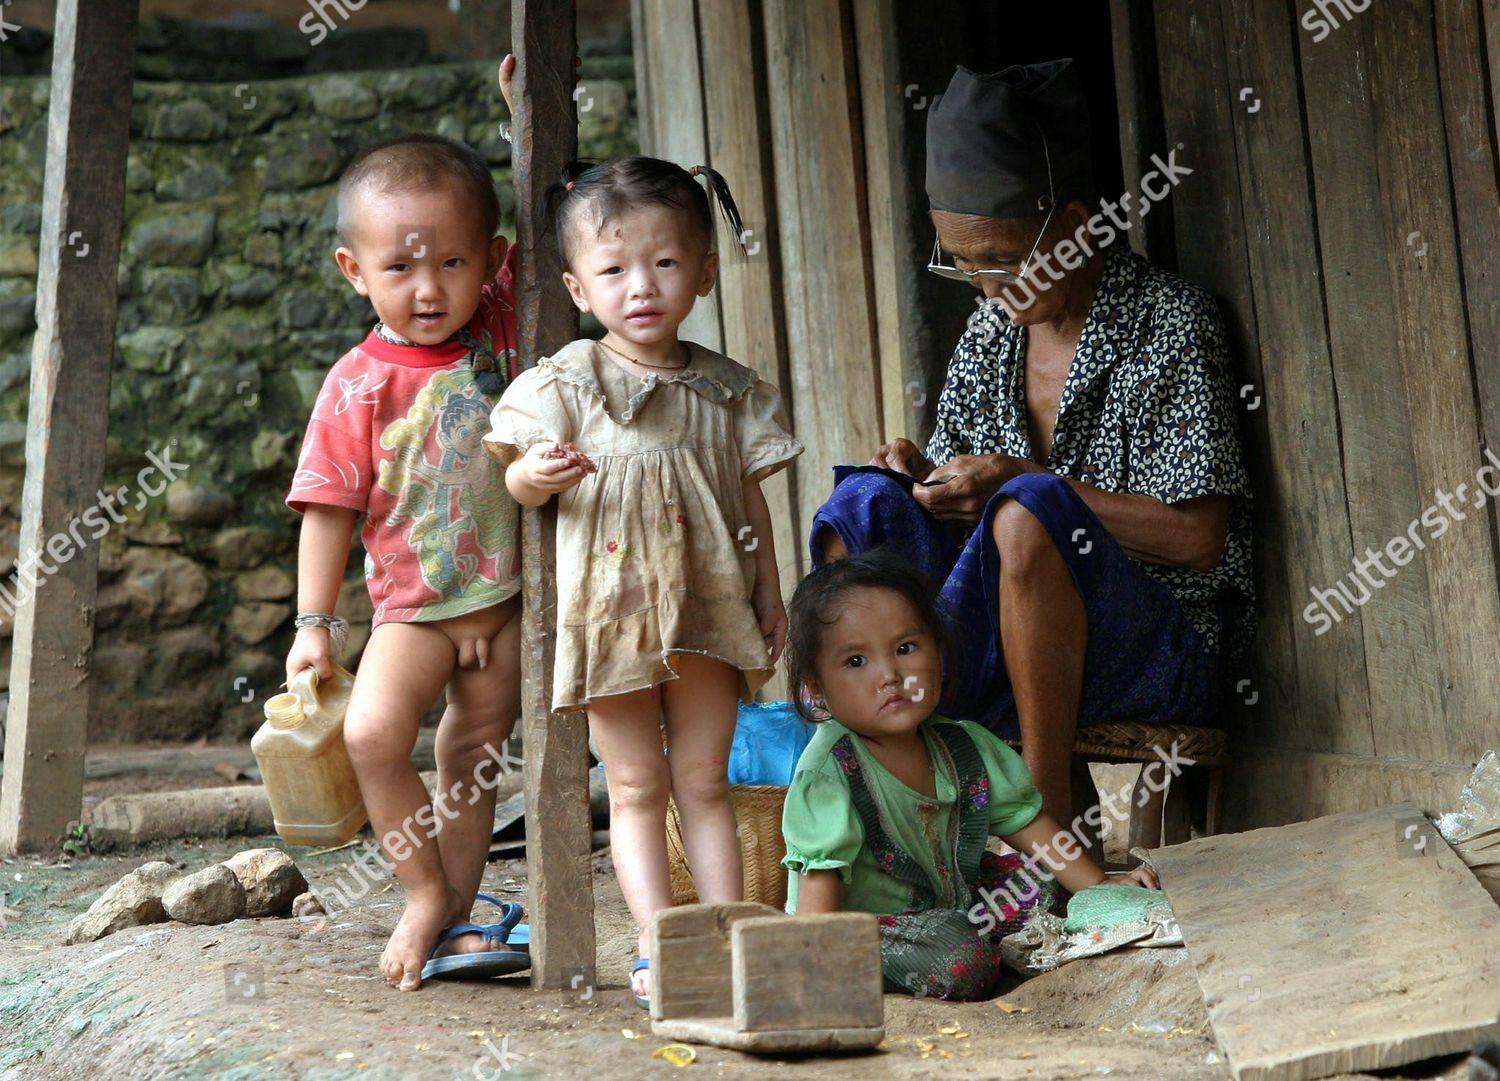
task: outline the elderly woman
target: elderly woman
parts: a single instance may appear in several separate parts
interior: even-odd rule
[[[1129,224],[1100,210],[1092,187],[1087,110],[1070,60],[981,75],[960,68],[928,119],[927,186],[937,241],[930,270],[972,284],[984,297],[951,358],[927,452],[902,437],[879,448],[869,468],[839,467],[834,492],[815,517],[810,544],[815,564],[883,544],[901,550],[942,585],[955,650],[948,660],[942,712],[979,721],[1002,736],[1018,737],[1048,815],[1062,823],[1074,821],[1069,758],[1077,728],[1112,720],[1212,724],[1226,655],[1242,648],[1253,630],[1249,497],[1230,385],[1223,327],[1208,293],[1107,242]]]

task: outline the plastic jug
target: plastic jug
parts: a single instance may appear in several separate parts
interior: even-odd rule
[[[335,663],[333,679],[320,686],[316,670],[309,666],[291,681],[288,692],[272,696],[264,705],[266,720],[251,741],[272,809],[276,832],[288,844],[337,846],[351,839],[368,820],[358,784],[343,738],[343,724],[353,682],[352,674]]]

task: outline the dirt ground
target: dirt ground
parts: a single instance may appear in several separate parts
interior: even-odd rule
[[[808,1078],[815,1081],[990,1078],[1220,1079],[1229,1076],[1207,1028],[1204,1006],[1185,949],[1131,950],[1078,962],[1005,990],[1003,1000],[1029,1011],[1008,1013],[994,1003],[952,1004],[887,995],[885,1041],[876,1052],[859,1056],[777,1060],[701,1046],[687,1073],[652,1052],[662,1046],[625,985],[635,937],[605,849],[593,857],[601,989],[536,993],[523,975],[484,983],[432,982],[416,993],[390,991],[377,976],[376,959],[399,912],[400,891],[393,881],[375,887],[354,907],[332,919],[245,919],[212,928],[169,923],[124,931],[87,945],[61,945],[68,921],[120,875],[150,859],[167,859],[193,871],[248,847],[281,846],[275,836],[172,844],[106,856],[0,860],[0,1079],[165,1078],[457,1079]],[[354,848],[315,856],[290,849],[315,890],[345,876]],[[525,901],[525,863],[519,860],[490,864],[484,882],[486,891]],[[1462,1064],[1448,1059],[1406,1076],[1460,1078]]]

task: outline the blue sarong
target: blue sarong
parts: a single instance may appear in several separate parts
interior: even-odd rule
[[[1128,556],[1080,497],[1062,478],[1052,474],[1023,474],[1006,483],[988,500],[979,523],[965,538],[949,523],[937,520],[912,498],[913,477],[878,467],[837,466],[834,491],[814,517],[809,540],[814,569],[822,563],[818,536],[824,524],[835,530],[851,555],[884,546],[908,558],[939,586],[939,609],[949,641],[940,714],[977,721],[1004,739],[1020,735],[1014,697],[1001,652],[999,629],[999,556],[992,535],[992,519],[1003,499],[1016,499],[1043,524],[1068,567],[1085,607],[1088,631],[1078,726],[1118,721],[1213,726],[1220,692],[1221,657],[1209,653],[1172,592]]]

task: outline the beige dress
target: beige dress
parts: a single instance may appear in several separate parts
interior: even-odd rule
[[[745,516],[742,481],[762,479],[789,464],[804,448],[788,431],[779,392],[751,370],[722,355],[689,342],[690,362],[681,373],[639,379],[611,360],[605,349],[590,340],[578,340],[518,376],[493,411],[486,447],[505,466],[537,442],[571,442],[597,465],[597,471],[557,497],[557,619],[553,709],[580,710],[593,698],[645,689],[675,677],[674,657],[687,652],[716,658],[739,669],[745,701],[774,674],[752,605],[757,543]]]

